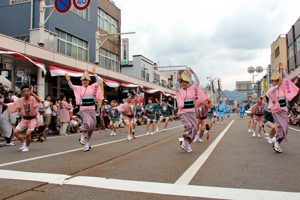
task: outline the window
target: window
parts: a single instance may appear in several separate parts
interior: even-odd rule
[[[116,20],[112,17],[99,8],[98,9],[98,27],[103,30],[111,34],[112,33],[117,33],[118,31],[118,21]],[[116,35],[115,37],[117,37]]]
[[[14,38],[27,42],[29,42],[29,35],[24,35],[26,36],[18,36],[14,37]]]
[[[75,58],[77,58],[84,61],[88,61],[88,42],[69,34],[63,31],[56,29],[56,31],[55,31],[58,35],[57,48],[57,52],[71,56]]]
[[[99,56],[100,66],[104,67],[108,69],[114,70],[115,71],[119,71],[118,64],[118,55],[115,54],[108,51],[104,49],[100,48],[100,54]]]
[[[88,11],[89,8],[83,9],[85,10],[80,10],[76,9],[74,5],[72,3],[71,9],[70,7],[70,11],[71,11],[76,14],[85,19],[88,20],[88,13],[89,9]]]
[[[288,48],[288,59],[292,58],[293,56],[293,45],[290,45]]]
[[[299,52],[300,50],[300,35],[296,40],[296,44],[295,42],[296,47],[296,51]]]
[[[279,50],[279,46],[278,46],[275,51],[275,59],[279,56],[280,52]]]
[[[10,0],[10,4],[12,5],[13,4],[17,4],[26,2],[30,2],[30,0]]]

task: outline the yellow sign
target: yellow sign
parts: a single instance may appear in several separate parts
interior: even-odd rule
[[[265,77],[263,80],[263,90],[266,91],[267,91],[267,79]]]

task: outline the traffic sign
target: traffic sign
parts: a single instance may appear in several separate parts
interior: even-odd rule
[[[71,0],[55,0],[54,4],[57,11],[61,13],[64,13],[68,11],[71,7]]]
[[[87,8],[89,5],[91,1],[92,0],[73,0],[73,3],[76,9],[77,8],[79,10],[83,10]]]

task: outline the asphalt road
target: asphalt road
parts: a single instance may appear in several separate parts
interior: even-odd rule
[[[21,145],[18,141],[15,146],[5,146],[0,149],[0,199],[193,199],[197,198],[206,199],[300,199],[300,176],[299,172],[300,156],[298,141],[300,141],[300,128],[293,126],[289,129],[288,142],[282,144],[283,153],[279,154],[272,150],[272,145],[268,144],[265,137],[253,138],[251,133],[247,133],[247,121],[238,119],[233,115],[231,120],[225,120],[223,125],[213,126],[210,135],[210,139],[192,144],[193,152],[189,153],[180,149],[178,138],[182,137],[183,127],[181,121],[170,122],[166,132],[159,131],[152,136],[146,136],[146,127],[142,126],[136,129],[137,140],[126,141],[125,128],[115,136],[110,136],[110,131],[95,132],[90,142],[92,149],[88,152],[82,152],[83,148],[78,141],[80,135],[76,134],[65,136],[51,136],[44,143],[34,142],[30,145],[30,152],[17,151]]]

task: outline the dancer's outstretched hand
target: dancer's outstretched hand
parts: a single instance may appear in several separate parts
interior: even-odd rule
[[[92,72],[93,76],[94,75],[96,74],[96,70],[94,65]]]
[[[70,81],[70,77],[68,73],[66,71],[65,76],[66,80],[69,81]]]
[[[190,66],[189,70],[193,75],[194,73],[194,72],[191,68]]]

